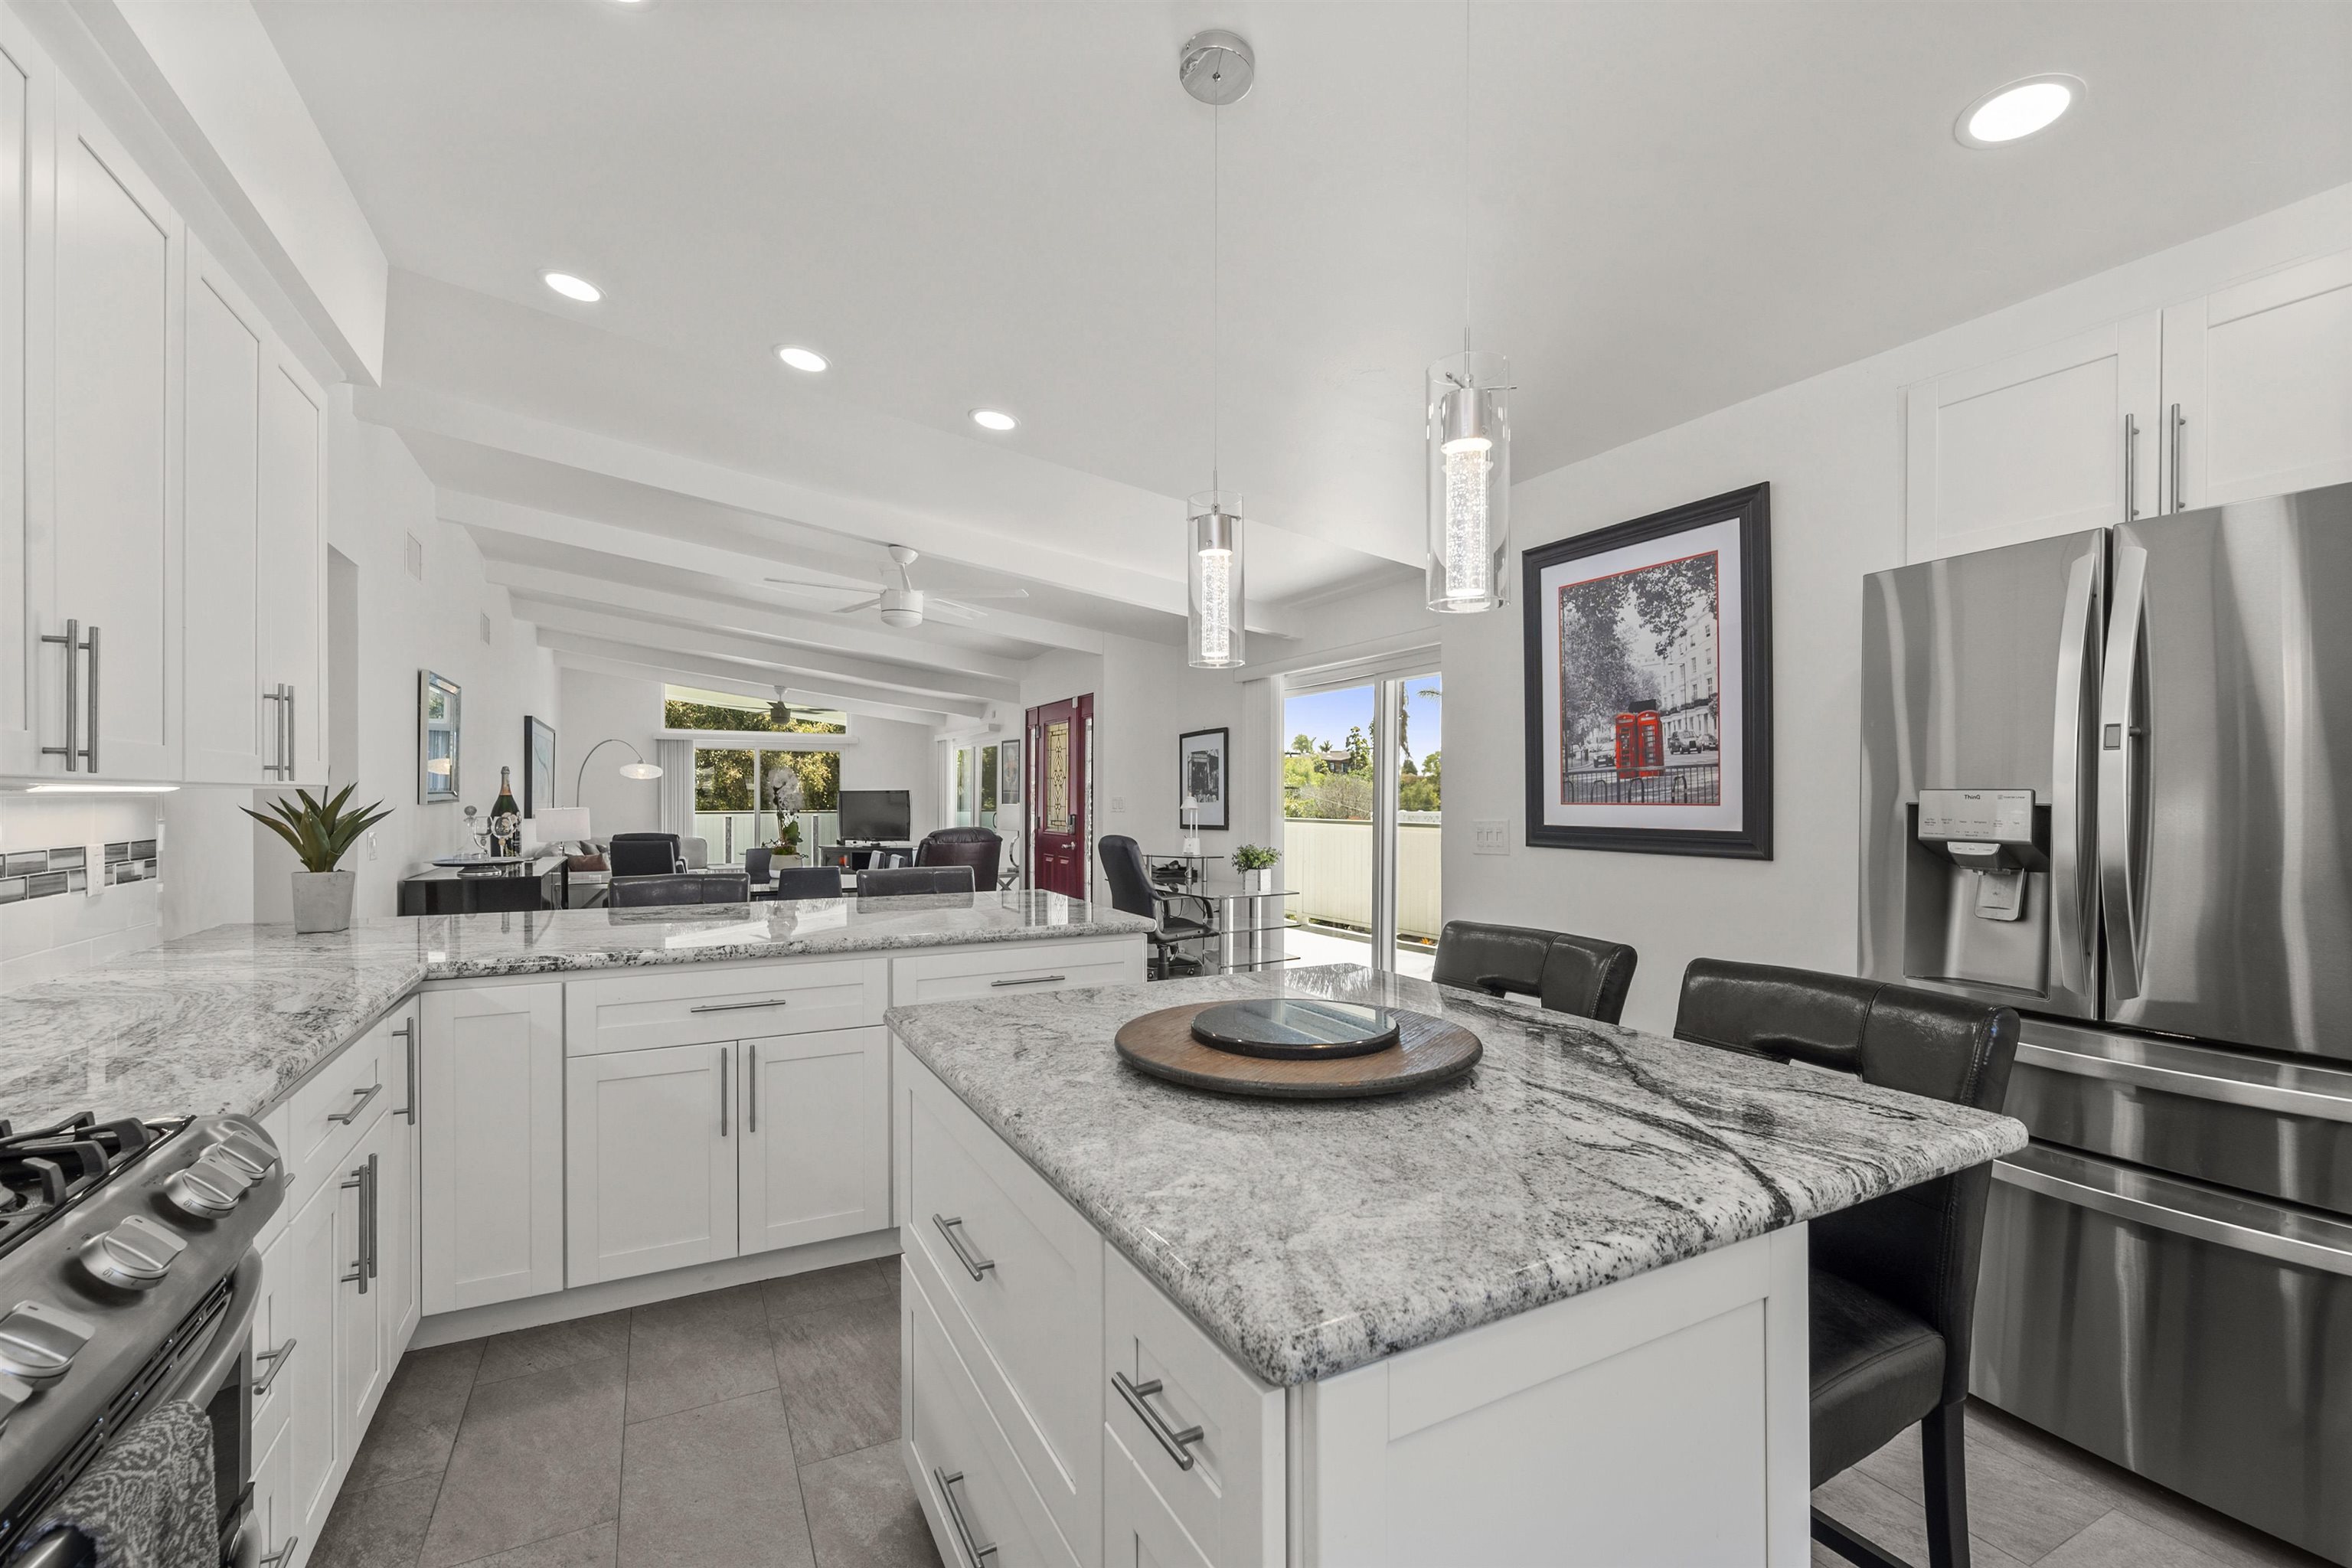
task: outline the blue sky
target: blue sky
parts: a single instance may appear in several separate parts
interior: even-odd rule
[[[1360,726],[1370,733],[1373,710],[1373,689],[1370,685],[1286,698],[1282,734],[1286,747],[1290,738],[1302,731],[1334,746],[1342,743],[1350,726]],[[1439,698],[1419,695],[1425,689],[1442,689],[1441,676],[1415,677],[1405,685],[1410,700],[1409,742],[1416,761],[1441,748],[1443,703]]]

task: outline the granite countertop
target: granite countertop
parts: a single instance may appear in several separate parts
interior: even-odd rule
[[[1344,965],[1262,978],[1228,977],[893,1009],[887,1020],[907,1047],[1151,1279],[1244,1363],[1276,1384],[1306,1382],[2011,1152],[2027,1142],[2020,1121],[1863,1084],[1855,1080]],[[1200,1093],[1147,1076],[1118,1060],[1110,1043],[1120,1024],[1147,1012],[1203,999],[1278,993],[1383,1003],[1446,1016],[1480,1036],[1486,1054],[1466,1079],[1391,1099],[1288,1102]]]
[[[766,902],[747,905],[371,919],[338,934],[298,936],[287,926],[225,925],[54,981],[0,994],[0,1114],[25,1129],[86,1109],[108,1115],[243,1112],[262,1110],[422,982],[790,956],[876,953],[914,948],[1141,933],[1150,921],[1056,894],[1020,892]]]

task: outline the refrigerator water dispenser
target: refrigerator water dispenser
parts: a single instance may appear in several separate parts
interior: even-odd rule
[[[2046,986],[2047,855],[2049,807],[2030,789],[1921,788],[1910,808],[1912,845],[1906,879],[1906,967],[1911,977],[1991,985],[2036,994]]]

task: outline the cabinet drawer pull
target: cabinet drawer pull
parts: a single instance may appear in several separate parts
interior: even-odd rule
[[[1065,982],[1068,978],[1066,974],[1055,973],[1035,976],[1001,979],[990,982],[992,988],[997,988]]]
[[[1153,1379],[1139,1384],[1129,1380],[1123,1373],[1113,1372],[1113,1385],[1125,1402],[1139,1415],[1165,1451],[1182,1470],[1190,1470],[1196,1462],[1187,1448],[1204,1438],[1204,1428],[1198,1424],[1178,1430],[1148,1402],[1150,1396],[1162,1392],[1162,1380]]]
[[[257,1560],[257,1568],[279,1568],[291,1560],[301,1540],[299,1534],[290,1535],[277,1551],[262,1556]]]
[[[964,1473],[961,1471],[948,1472],[935,1468],[933,1473],[959,1542],[972,1568],[981,1568],[985,1559],[997,1553],[998,1548],[994,1543],[976,1544],[953,1489],[964,1480]]]
[[[356,1102],[343,1111],[328,1113],[327,1121],[347,1125],[354,1121],[366,1107],[382,1089],[383,1084],[379,1082],[366,1089],[351,1091],[357,1097]]]
[[[761,1000],[719,1004],[700,1004],[690,1005],[689,1012],[696,1015],[788,1006],[790,1002],[784,998],[769,998]]]
[[[995,1262],[971,1250],[960,1234],[964,1223],[960,1216],[942,1216],[934,1213],[933,1223],[974,1281],[981,1281],[986,1273],[995,1268]]]
[[[277,1349],[257,1352],[254,1359],[268,1363],[267,1372],[253,1383],[251,1393],[256,1399],[265,1398],[288,1363],[299,1342],[290,1336],[284,1344]]]

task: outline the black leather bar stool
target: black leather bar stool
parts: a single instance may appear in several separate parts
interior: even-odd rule
[[[1981,1235],[1990,1173],[1989,1163],[1901,1190],[1810,1223],[1811,1483],[1816,1487],[1877,1450],[1914,1421],[1921,1426],[1929,1568],[1969,1568],[1963,1418]],[[2016,1011],[1885,983],[1801,970],[1699,959],[1685,970],[1675,1033],[1682,1039],[1853,1073],[1866,1082],[1981,1110],[2000,1110],[2019,1036]],[[1904,1568],[1898,1559],[1814,1509],[1812,1537],[1864,1568]]]
[[[1441,931],[1432,975],[1436,984],[1484,990],[1496,997],[1514,993],[1536,997],[1543,1007],[1613,1024],[1619,1022],[1638,957],[1633,947],[1565,932],[1465,921],[1448,921]]]
[[[874,868],[858,873],[858,892],[861,898],[923,895],[970,894],[975,890],[976,881],[971,866],[960,864]]]

